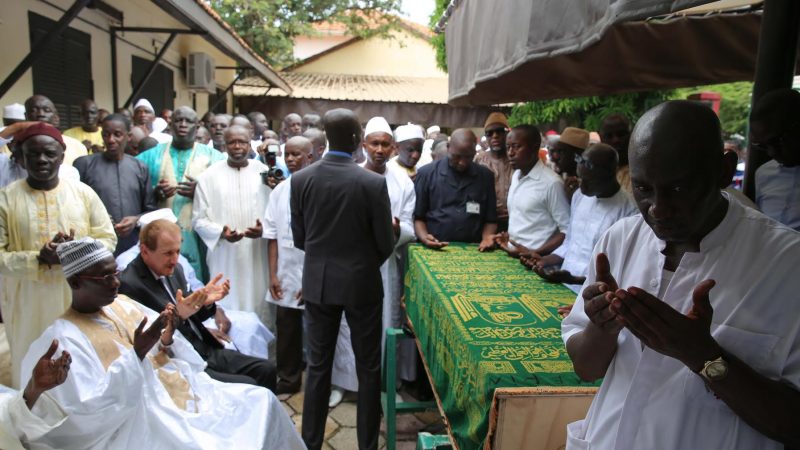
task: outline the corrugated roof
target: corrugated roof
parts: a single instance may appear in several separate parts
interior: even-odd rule
[[[429,78],[363,75],[284,72],[280,75],[293,87],[291,98],[338,100],[391,102],[408,103],[448,104],[448,77]],[[288,97],[289,95],[278,89],[270,90],[268,85],[258,77],[250,77],[238,81],[234,87],[234,96],[261,96]]]

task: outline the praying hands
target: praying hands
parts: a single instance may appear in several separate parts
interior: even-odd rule
[[[54,339],[46,352],[39,360],[33,369],[32,376],[25,388],[23,395],[28,408],[32,409],[41,394],[61,384],[66,380],[72,359],[68,351],[62,351],[61,356],[56,359],[52,359],[58,347],[58,340]]]

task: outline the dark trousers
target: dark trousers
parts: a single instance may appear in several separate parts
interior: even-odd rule
[[[265,359],[245,355],[237,351],[226,349],[213,349],[206,358],[207,366],[206,372],[210,377],[223,382],[242,383],[262,386],[274,392],[276,388],[276,373],[274,365]]]
[[[355,355],[357,376],[359,384],[357,408],[357,436],[360,450],[377,450],[381,416],[380,393],[382,306],[382,302],[378,298],[374,303],[352,306],[330,305],[306,303],[305,315],[307,326],[308,350],[308,371],[305,390],[302,427],[302,437],[309,450],[319,450],[323,442],[331,385],[331,374],[337,337],[343,311],[351,332],[351,341]]]
[[[276,342],[278,386],[278,392],[298,392],[302,383],[303,359],[303,310],[278,306],[276,313]]]

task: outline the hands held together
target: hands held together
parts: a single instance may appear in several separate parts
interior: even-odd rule
[[[596,258],[596,281],[585,288],[582,294],[584,301],[584,310],[593,325],[610,336],[615,336],[625,327],[645,345],[662,354],[677,359],[693,370],[698,371],[702,368],[705,361],[712,359],[721,353],[721,349],[711,335],[710,327],[714,311],[710,303],[709,293],[716,283],[712,280],[704,280],[697,285],[692,294],[692,307],[686,315],[680,313],[664,302],[641,288],[635,287],[620,289],[611,273],[607,256],[601,252]]]
[[[221,238],[229,242],[234,243],[246,237],[252,239],[262,238],[263,232],[263,227],[259,219],[256,219],[256,224],[252,227],[248,227],[244,232],[240,232],[233,230],[227,225],[224,226],[221,234]]]

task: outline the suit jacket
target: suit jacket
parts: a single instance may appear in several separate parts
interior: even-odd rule
[[[380,267],[393,251],[395,242],[388,191],[384,178],[358,166],[349,158],[328,153],[324,158],[291,176],[291,221],[294,245],[305,252],[302,286],[303,298],[307,302],[332,305],[353,305],[381,301],[383,292]]]
[[[149,308],[159,312],[172,302],[162,283],[157,279],[143,261],[140,254],[125,268],[120,277],[121,283],[119,291]],[[182,335],[188,340],[205,360],[213,349],[224,348],[201,323],[216,313],[216,304],[210,307],[202,308],[188,319],[181,322],[178,328]],[[178,289],[182,289],[187,297],[190,293],[181,265],[177,265],[172,275],[167,277],[167,282],[174,298]],[[200,332],[200,337],[192,328],[189,321],[193,323]]]

